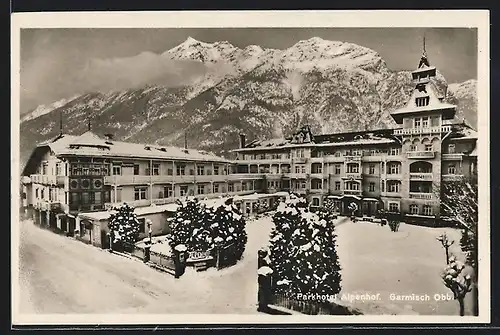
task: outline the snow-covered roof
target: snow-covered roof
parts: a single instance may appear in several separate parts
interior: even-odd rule
[[[174,159],[196,161],[230,162],[230,160],[199,150],[193,149],[185,149],[177,147],[156,145],[157,144],[142,144],[118,141],[109,141],[102,139],[97,135],[89,131],[79,136],[65,135],[59,138],[39,144],[38,147],[47,146],[57,155],[72,156],[91,156],[128,158],[161,159]]]
[[[140,207],[135,208],[134,213],[139,217],[143,215],[154,214],[166,212],[176,212],[178,205],[173,203],[171,204],[159,205]],[[89,212],[83,213],[79,213],[78,216],[83,219],[89,219],[95,221],[107,220],[111,214],[116,214],[116,210],[111,210],[107,211]]]

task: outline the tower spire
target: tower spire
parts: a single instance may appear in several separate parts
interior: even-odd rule
[[[426,51],[426,37],[424,32],[423,39],[423,52],[419,63],[418,68],[420,68],[425,65],[425,66],[429,67],[430,65],[430,63],[429,63]]]

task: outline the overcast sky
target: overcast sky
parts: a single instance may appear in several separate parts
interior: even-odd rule
[[[21,34],[21,113],[34,108],[40,104],[49,103],[61,98],[90,89],[91,85],[86,82],[94,79],[88,76],[82,77],[81,71],[85,70],[89,60],[94,59],[114,60],[118,58],[134,56],[145,51],[161,53],[181,43],[189,36],[204,42],[227,41],[240,48],[254,43],[265,48],[285,49],[302,40],[317,36],[324,39],[350,42],[370,48],[378,52],[386,62],[389,68],[396,70],[410,70],[416,67],[422,51],[422,38],[425,31],[427,52],[431,63],[443,74],[449,83],[458,82],[477,78],[477,30],[464,28],[421,29],[413,28],[280,28],[240,28],[208,29],[158,29],[22,29]]]

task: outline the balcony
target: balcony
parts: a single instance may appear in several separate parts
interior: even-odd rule
[[[318,171],[311,173],[310,176],[311,178],[320,179],[324,179],[328,177],[328,174],[324,174],[321,172],[316,172]]]
[[[342,176],[342,179],[362,179],[362,173],[360,172],[346,172],[344,176]]]
[[[416,193],[410,192],[409,195],[410,199],[425,200],[433,200],[433,194],[431,193]]]
[[[415,181],[432,181],[433,179],[433,174],[431,173],[410,173],[410,180]]]
[[[275,159],[267,158],[246,159],[234,161],[238,164],[270,164],[268,165],[275,164],[281,164],[283,163],[288,164],[291,162],[291,158],[287,157],[289,158],[273,158]]]
[[[388,197],[397,198],[401,198],[401,193],[399,192],[381,192],[381,196]]]
[[[32,176],[31,174],[31,181],[35,183],[38,183],[46,185],[50,185],[65,186],[66,176],[46,175],[37,174],[33,174]]]
[[[395,135],[409,135],[430,134],[437,134],[449,132],[451,131],[451,125],[444,125],[442,126],[429,127],[421,128],[411,128],[395,129],[394,132]]]
[[[309,174],[303,173],[289,173],[284,176],[287,177],[291,179],[307,179],[309,176]]]
[[[445,182],[454,181],[458,181],[462,179],[463,179],[464,176],[460,174],[444,174],[446,175],[442,175],[442,181],[447,181]]]
[[[433,151],[410,151],[412,152],[407,152],[407,157],[410,159],[433,159],[435,156],[435,152]]]
[[[463,153],[443,153],[442,155],[442,159],[444,160],[453,161],[461,161],[463,158]]]

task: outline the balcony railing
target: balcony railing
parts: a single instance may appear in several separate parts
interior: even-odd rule
[[[445,125],[441,126],[430,127],[420,128],[411,128],[395,129],[394,132],[395,135],[401,135],[430,134],[434,134],[450,132],[452,128],[451,127],[450,125]]]
[[[401,193],[399,192],[381,192],[381,196],[390,197],[395,197],[399,198],[401,197]]]
[[[343,194],[346,195],[354,195],[361,196],[362,194],[362,190],[343,190]]]
[[[410,180],[414,180],[421,181],[419,180],[428,181],[432,181],[433,179],[433,174],[431,173],[412,173],[411,171],[410,176]]]
[[[309,174],[305,173],[287,173],[289,174],[285,174],[285,178],[286,177],[293,179],[307,179],[309,176]]]
[[[156,205],[160,205],[174,203],[179,199],[185,199],[187,196],[177,196],[175,197],[163,198],[147,199],[141,200],[125,201],[110,203],[105,203],[105,210],[109,210],[120,206],[125,203],[131,206],[136,207],[146,207],[152,204]],[[229,197],[239,195],[246,195],[251,194],[257,192],[254,190],[249,190],[243,191],[239,190],[241,191],[218,193],[212,193],[196,195],[188,196],[197,198],[201,200],[206,198],[211,199],[222,197]]]
[[[411,159],[433,159],[435,156],[435,152],[433,151],[410,151],[412,152],[407,152],[407,157]]]
[[[410,191],[409,196],[411,199],[428,200],[432,200],[433,198],[433,194],[431,193],[417,193],[411,192]]]
[[[442,180],[445,181],[457,181],[461,180],[464,176],[460,174],[444,174],[446,175],[442,175]]]
[[[463,153],[443,153],[442,155],[442,159],[445,160],[462,160],[463,156]]]
[[[358,155],[344,155],[344,158],[346,162],[353,161],[357,161],[357,162],[361,161],[362,157],[362,154]]]
[[[344,176],[341,178],[346,179],[362,179],[362,173],[360,172],[346,172]]]
[[[34,174],[32,175],[31,176],[31,181],[35,183],[38,183],[46,185],[53,185],[64,186],[65,184],[66,176],[48,175]]]

